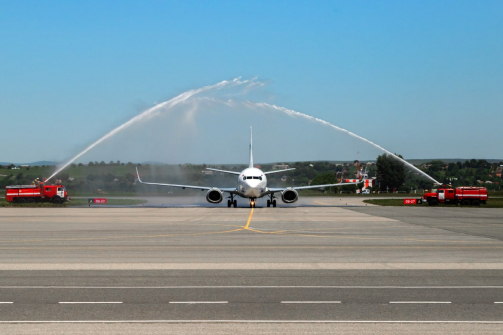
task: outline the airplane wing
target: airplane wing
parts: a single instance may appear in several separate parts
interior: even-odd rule
[[[335,184],[317,185],[304,186],[294,187],[290,187],[295,190],[310,189],[327,187],[342,186],[349,185],[353,185],[361,183],[359,182],[354,182],[350,183],[339,183]]]
[[[330,184],[320,185],[300,186],[296,187],[278,188],[268,188],[264,195],[270,194],[273,193],[281,192],[288,189],[298,190],[319,188],[330,187],[340,186],[351,185],[359,184],[359,182],[353,182],[349,183],[344,183]]]
[[[240,175],[240,172],[230,171],[217,169],[211,168],[205,168],[208,170],[219,172],[230,174]]]
[[[163,186],[176,187],[184,189],[188,188],[189,189],[207,190],[211,190],[215,188],[213,187],[201,186],[185,185],[173,184],[159,183],[143,182],[141,179],[137,167],[136,169],[138,181],[142,184],[151,185]],[[219,188],[220,191],[225,192],[236,194],[238,194],[237,190],[234,188]]]
[[[282,172],[286,171],[295,170],[295,168],[287,168],[289,169],[275,170],[264,172],[265,175],[269,174]]]

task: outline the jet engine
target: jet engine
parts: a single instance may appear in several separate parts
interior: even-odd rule
[[[222,202],[223,198],[223,194],[218,188],[214,188],[210,190],[209,190],[206,195],[206,200],[211,203],[218,203]]]
[[[293,203],[297,201],[298,199],[298,192],[292,189],[287,189],[283,191],[281,197],[282,195],[282,201],[285,203]]]

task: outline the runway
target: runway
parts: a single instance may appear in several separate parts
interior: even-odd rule
[[[304,321],[330,322],[341,321],[377,321],[381,322],[424,321],[457,321],[500,322],[503,309],[503,287],[500,280],[503,271],[499,270],[483,272],[469,270],[412,271],[408,270],[340,271],[301,270],[263,271],[225,271],[203,270],[181,271],[151,271],[140,273],[133,271],[27,271],[2,271],[2,282],[0,286],[0,321],[132,321],[151,320],[174,322],[181,320],[198,321]]]
[[[1,208],[0,213],[0,321],[6,326],[13,322],[141,322],[158,323],[199,322],[222,323],[263,322],[384,323],[463,322],[499,326],[503,321],[503,253],[502,210],[478,208],[385,207],[346,205],[339,199],[325,198],[303,198],[311,204],[291,208],[118,208]]]

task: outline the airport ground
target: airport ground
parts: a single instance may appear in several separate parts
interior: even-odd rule
[[[184,197],[161,203],[124,208],[0,208],[0,332],[5,333],[101,332],[108,333],[357,333],[502,333],[503,324],[503,210],[495,208],[407,207],[382,207],[363,204],[359,198],[313,197],[301,199],[296,207],[248,208],[211,207],[199,200]]]

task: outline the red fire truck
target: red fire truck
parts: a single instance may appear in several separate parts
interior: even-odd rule
[[[60,204],[68,200],[68,195],[64,185],[45,185],[42,183],[39,185],[20,185],[6,186],[6,193],[5,195],[6,201],[16,203],[23,203],[48,202]]]
[[[424,194],[424,201],[427,201],[430,206],[434,206],[440,203],[449,204],[474,205],[480,205],[481,203],[486,204],[488,197],[486,188],[480,187],[458,187],[454,189],[445,187],[446,188],[439,188],[436,192],[428,193]]]

